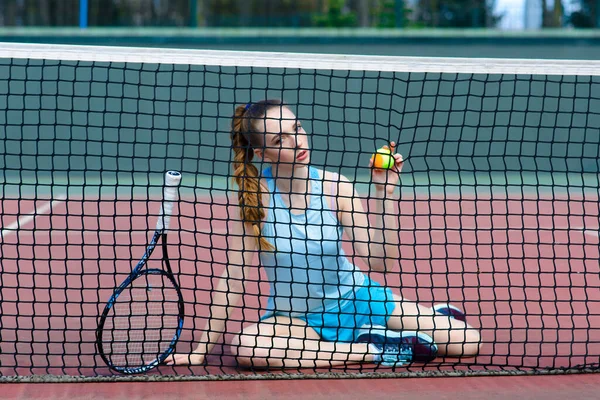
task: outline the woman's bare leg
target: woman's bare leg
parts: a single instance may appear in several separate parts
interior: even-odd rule
[[[277,367],[281,368],[328,367],[350,363],[365,362],[372,362],[373,358],[366,343],[324,342],[317,333],[302,320],[283,317],[273,317],[245,328],[235,336],[231,342],[232,352],[240,366],[258,368]]]
[[[472,357],[478,354],[481,340],[479,332],[464,322],[442,315],[436,315],[432,309],[404,299],[399,296],[395,295],[396,306],[387,324],[388,328],[394,330],[413,330],[425,333],[433,338],[438,347],[439,354],[456,357]]]

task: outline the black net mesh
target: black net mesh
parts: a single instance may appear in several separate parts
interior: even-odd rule
[[[237,187],[232,184],[231,118],[236,106],[273,98],[282,99],[308,132],[312,167],[320,173],[311,181],[324,191],[344,177],[353,183],[372,229],[382,219],[368,161],[376,149],[393,141],[405,159],[396,198],[387,200],[386,216],[396,220],[397,227],[385,231],[384,240],[399,239],[399,256],[385,262],[400,264],[385,274],[372,271],[369,278],[396,294],[427,307],[449,302],[466,312],[468,324],[481,335],[481,348],[475,357],[447,357],[442,354],[428,363],[415,362],[389,367],[368,360],[362,363],[338,362],[363,348],[334,342],[334,353],[319,339],[286,338],[289,347],[265,344],[270,334],[254,334],[254,348],[236,334],[261,320],[274,293],[264,268],[251,267],[241,278],[230,277],[229,296],[237,290],[236,280],[243,280],[244,294],[238,304],[232,304],[224,335],[209,335],[216,343],[201,366],[161,366],[149,372],[145,379],[239,378],[547,372],[597,369],[600,355],[599,181],[600,115],[600,80],[599,76],[451,73],[374,71],[46,60],[3,57],[0,61],[0,219],[1,223],[0,326],[0,380],[115,377],[97,353],[95,333],[100,313],[114,289],[125,279],[144,252],[160,207],[164,170],[179,170],[183,176],[179,201],[168,238],[171,263],[185,300],[185,324],[175,351],[188,354],[217,322],[211,304],[228,263],[231,241],[244,242],[231,225],[239,216],[227,206],[237,204]],[[305,344],[283,357],[291,362],[285,370],[276,362],[265,372],[251,361],[250,367],[239,365],[234,354],[244,347],[257,357],[282,358],[277,355],[299,345],[293,339]],[[366,273],[368,266],[359,256],[361,240],[344,235],[340,241],[349,262]],[[304,280],[279,281],[305,288],[280,294],[294,304],[311,299],[294,298],[310,285],[315,273],[305,273]],[[277,332],[306,331],[296,320],[282,319]],[[342,321],[346,310],[312,310],[331,320]],[[337,270],[338,264],[299,266],[305,269]],[[148,262],[148,268],[161,268],[160,254]],[[294,247],[286,251],[292,258],[308,254]],[[264,204],[267,215],[275,215],[277,203]],[[309,238],[325,247],[330,237]],[[262,171],[269,166],[256,158],[255,165]],[[343,296],[354,296],[358,288],[351,287]],[[326,293],[329,282],[315,282]],[[309,364],[317,356],[326,362]],[[311,211],[324,214],[323,207]]]

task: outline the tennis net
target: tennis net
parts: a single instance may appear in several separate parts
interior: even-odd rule
[[[194,379],[389,376],[536,373],[570,371],[597,371],[600,360],[600,277],[599,234],[600,62],[559,60],[453,59],[266,53],[18,44],[0,43],[0,217],[1,225],[0,380]],[[265,312],[270,289],[265,272],[254,268],[244,279],[245,295],[230,317],[224,334],[201,366],[161,366],[143,376],[121,376],[110,371],[98,354],[95,335],[100,313],[114,289],[126,278],[145,250],[160,204],[164,171],[177,169],[183,176],[169,238],[170,260],[185,301],[185,321],[176,352],[190,352],[198,343],[209,319],[211,301],[227,262],[228,225],[236,216],[228,211],[232,190],[232,147],[228,132],[234,107],[272,98],[283,99],[309,132],[312,166],[347,176],[362,197],[370,220],[374,219],[369,159],[374,150],[394,140],[405,159],[397,208],[400,267],[389,273],[370,275],[396,293],[427,306],[450,302],[466,311],[467,321],[482,334],[479,355],[469,358],[438,357],[433,362],[388,368],[370,363],[262,370],[237,366],[230,344],[235,333],[260,319]],[[353,254],[357,243],[345,237],[342,244],[352,262],[364,270],[364,264]],[[160,256],[147,264],[160,268]]]

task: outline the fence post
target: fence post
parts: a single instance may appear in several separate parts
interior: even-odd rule
[[[88,0],[80,0],[79,3],[79,27],[82,29],[86,29],[88,26]]]
[[[198,0],[188,0],[190,1],[189,10],[189,27],[190,27],[194,28],[198,26]]]
[[[404,17],[404,0],[395,0],[395,25],[398,29],[403,27]]]

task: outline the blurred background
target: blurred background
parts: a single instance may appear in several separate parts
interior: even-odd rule
[[[0,41],[166,47],[247,50],[426,56],[600,59],[600,0],[0,0]]]
[[[404,28],[409,29],[436,28],[491,28],[504,29],[591,28],[600,27],[600,0],[1,0],[0,5],[0,26],[18,26],[149,27],[334,27]]]

